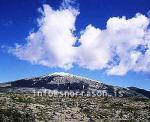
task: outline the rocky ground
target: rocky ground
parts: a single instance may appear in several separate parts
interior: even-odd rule
[[[76,97],[44,97],[35,96],[31,94],[11,94],[1,93],[0,96],[0,122],[150,122],[150,101],[149,99],[137,98],[125,98],[105,97],[84,97],[80,96]]]

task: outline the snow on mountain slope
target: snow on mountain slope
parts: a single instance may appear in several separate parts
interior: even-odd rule
[[[0,87],[0,91],[8,91],[5,89],[10,88],[8,89],[13,89],[17,90],[17,88],[20,89],[20,88],[25,89],[43,89],[56,90],[63,91],[67,90],[76,91],[87,91],[85,92],[91,91],[93,92],[97,90],[104,90],[111,96],[115,96],[116,94],[116,92],[119,96],[121,95],[126,97],[127,96],[139,96],[144,97],[144,95],[143,94],[131,89],[119,87],[109,85],[102,83],[98,81],[93,80],[83,77],[67,73],[61,72],[54,72],[56,73],[48,74],[44,75],[39,77],[29,78],[13,81],[5,84],[6,87]],[[0,86],[2,86],[1,84]]]

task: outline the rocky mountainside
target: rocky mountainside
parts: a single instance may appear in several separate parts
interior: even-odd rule
[[[98,81],[96,81],[86,78],[66,73],[52,73],[54,74],[49,74],[39,77],[24,79],[19,80],[0,84],[0,122],[121,122],[125,121],[130,122],[150,122],[150,99],[148,99],[150,92],[140,89],[133,87],[123,88],[104,84]],[[36,96],[32,94],[35,90],[40,92],[45,90],[56,91],[79,91],[79,93],[84,91],[85,96],[80,96],[72,97],[68,96],[66,97],[60,96],[56,97],[46,96]],[[91,97],[85,95],[88,93],[92,93],[98,91],[105,91],[110,97],[101,97],[93,96]],[[111,97],[115,95],[117,97]]]
[[[142,94],[147,97],[150,98],[150,91],[146,91],[146,90],[134,87],[128,87],[128,89],[135,91]]]
[[[34,96],[30,94],[13,94],[3,93],[1,94],[0,95],[0,122],[150,122],[150,99],[128,98],[104,97],[80,97],[82,96],[74,97],[48,97]]]
[[[68,73],[58,72],[60,73],[56,73],[44,75],[40,77],[28,78],[10,82],[6,83],[0,84],[0,92],[33,92],[33,90],[41,90],[45,89],[49,90],[68,91],[84,91],[86,95],[89,91],[92,94],[97,91],[102,91],[102,90],[107,93],[108,96],[129,97],[133,97],[131,96],[138,97],[143,97],[148,98],[150,93],[149,91],[143,90],[138,90],[135,87],[134,89],[131,87],[125,88],[104,84],[98,81],[92,80],[84,77],[73,75]]]

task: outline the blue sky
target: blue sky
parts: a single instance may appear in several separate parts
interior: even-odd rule
[[[98,51],[91,47],[89,52],[83,47],[79,50],[78,58],[83,58],[86,60],[82,60],[78,63],[73,62],[73,67],[66,71],[63,67],[63,62],[60,62],[60,66],[59,64],[45,66],[40,62],[36,61],[36,63],[32,61],[26,56],[22,56],[25,50],[19,48],[19,55],[16,55],[16,47],[14,47],[15,42],[16,43],[25,47],[25,44],[27,44],[27,37],[32,33],[36,33],[39,29],[37,18],[42,18],[41,13],[37,10],[40,8],[46,9],[42,6],[45,4],[51,7],[54,13],[58,10],[60,11],[60,15],[64,13],[60,9],[62,2],[61,0],[12,0],[14,1],[6,0],[1,0],[0,3],[0,50],[0,82],[8,81],[28,77],[34,76],[38,76],[46,73],[59,72],[67,72],[87,77],[101,81],[105,83],[125,87],[130,86],[134,86],[145,89],[150,90],[150,83],[149,72],[147,68],[145,72],[145,67],[140,70],[134,66],[121,75],[109,75],[105,72],[108,67],[101,68],[104,65],[98,64],[93,66],[93,63],[89,63],[91,60],[87,57],[83,57],[86,56],[82,52],[86,52],[90,55],[93,50]],[[121,0],[85,0],[76,0],[73,6],[69,5],[62,9],[67,9],[70,7],[76,9],[80,13],[74,13],[71,17],[76,19],[73,25],[68,26],[70,27],[64,26],[68,28],[75,26],[76,29],[73,34],[78,37],[77,41],[81,41],[84,45],[84,36],[90,29],[94,31],[92,36],[97,32],[96,29],[102,30],[108,30],[107,23],[109,19],[110,21],[110,25],[112,28],[112,21],[117,19],[110,20],[111,16],[112,17],[118,17],[117,21],[118,20],[125,21],[129,19],[136,18],[138,22],[141,19],[149,19],[147,14],[150,9],[150,0]],[[57,59],[60,55],[66,62],[66,55],[68,55],[70,60],[70,55],[67,50],[65,57],[58,53]],[[138,12],[144,16],[140,17],[135,17]],[[9,53],[8,54],[8,50],[11,46],[14,50]],[[120,19],[123,16],[127,17],[124,20]],[[83,31],[83,38],[81,38],[81,31]],[[147,26],[145,20],[141,21]],[[73,49],[67,46],[69,51]],[[89,24],[93,25],[86,29]],[[75,39],[72,36],[68,38]],[[48,54],[53,55],[50,51]],[[73,13],[70,9],[69,13]],[[85,62],[88,58],[89,62]],[[68,32],[67,29],[63,31]],[[49,15],[49,11],[46,13]],[[68,12],[68,16],[70,17],[70,15]],[[100,68],[96,68],[98,65]],[[105,50],[105,45],[103,47]],[[58,52],[60,51],[58,47]],[[81,56],[80,51],[81,49]],[[34,57],[35,55],[31,56]]]

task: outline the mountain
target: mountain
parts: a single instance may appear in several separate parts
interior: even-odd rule
[[[137,89],[139,88],[134,88],[134,89],[130,87],[126,88],[119,87],[105,84],[98,81],[92,80],[84,77],[78,76],[72,74],[61,72],[56,72],[56,73],[44,75],[39,77],[30,78],[22,79],[5,83],[1,84],[0,85],[0,92],[24,92],[26,93],[36,91],[51,90],[55,90],[64,92],[65,91],[72,91],[74,92],[79,91],[79,93],[84,91],[84,95],[86,95],[90,93],[90,95],[96,95],[97,90],[98,91],[97,95],[101,93],[101,95],[109,96],[124,97],[139,97],[150,98],[149,93],[150,95],[150,92],[145,90]]]
[[[150,98],[150,91],[146,91],[146,90],[134,87],[128,87],[128,89],[132,90],[141,94],[142,94],[147,97]]]
[[[124,88],[105,84],[98,81],[92,80],[87,78],[66,73],[52,73],[54,74],[49,74],[38,77],[22,79],[1,84],[0,85],[0,122],[21,122],[19,121],[28,122],[88,122],[119,122],[123,121],[134,122],[150,122],[150,106],[149,91],[133,87]],[[54,91],[63,92],[63,93],[67,91],[72,92],[78,91],[79,95],[76,97],[48,97],[44,95],[43,96],[39,95],[36,96],[32,94],[36,92],[39,93],[44,93],[45,89],[47,91]],[[90,93],[93,95],[95,92],[102,93],[105,95],[110,97],[85,97]],[[20,94],[24,92],[26,94]],[[113,98],[112,96],[117,96]],[[84,97],[83,94],[80,93],[84,93]]]

